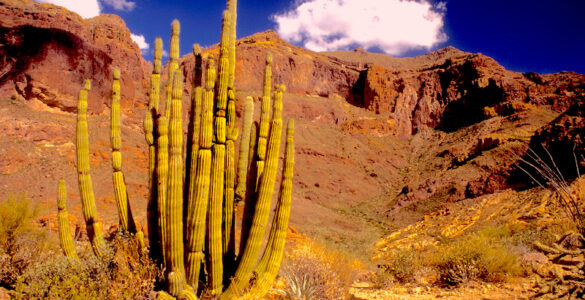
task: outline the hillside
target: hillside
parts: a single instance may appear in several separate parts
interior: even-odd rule
[[[297,119],[296,157],[291,224],[301,232],[365,256],[377,240],[394,230],[415,223],[453,203],[464,204],[471,199],[511,188],[530,187],[530,180],[519,175],[515,167],[516,155],[522,156],[529,146],[544,143],[551,147],[554,156],[563,157],[571,142],[577,143],[577,155],[584,155],[582,133],[585,124],[579,107],[585,96],[585,75],[567,72],[544,75],[509,71],[487,56],[462,51],[449,47],[414,58],[397,58],[362,51],[318,53],[290,45],[271,30],[237,40],[236,81],[238,107],[249,94],[259,100],[265,55],[269,50],[274,56],[274,82],[286,85],[284,117]],[[147,173],[147,151],[141,125],[147,99],[149,64],[143,60],[123,21],[117,16],[105,15],[86,20],[63,9],[30,1],[0,1],[0,162],[0,200],[10,193],[25,193],[36,201],[54,205],[58,178],[66,178],[73,215],[81,216],[76,174],[74,137],[76,96],[84,79],[91,79],[94,87],[89,96],[91,114],[89,121],[92,172],[99,210],[106,225],[117,223],[111,177],[109,133],[108,129],[111,76],[114,65],[122,70],[122,109],[124,166],[133,211],[141,224],[145,225]],[[181,65],[185,78],[191,78],[194,63],[192,53],[182,56]],[[188,81],[184,87],[184,115],[189,109],[190,85]],[[217,54],[217,48],[211,47],[204,55]]]

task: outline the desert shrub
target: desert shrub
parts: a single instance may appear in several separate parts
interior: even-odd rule
[[[47,229],[39,227],[36,223],[36,219],[41,212],[40,205],[23,195],[19,196],[11,194],[8,198],[0,201],[0,285],[7,287],[13,287],[18,277],[30,266],[40,261],[44,260],[55,246],[55,237],[50,235]]]
[[[48,259],[29,267],[18,279],[13,296],[17,298],[27,299],[31,298],[56,299],[72,298],[107,299],[149,299],[154,288],[154,283],[159,273],[158,269],[146,255],[141,254],[138,242],[131,236],[114,235],[108,239],[108,247],[110,251],[106,256],[105,260],[98,259],[93,253],[89,244],[85,242],[82,247],[78,247],[80,260],[76,260],[65,257],[60,252],[54,254]]]
[[[405,283],[414,281],[416,272],[421,267],[420,262],[420,257],[416,251],[412,250],[400,249],[392,252],[389,256],[390,257],[389,261],[378,266],[377,281],[377,285],[385,286],[393,282]]]
[[[509,237],[501,230],[488,228],[464,238],[451,241],[440,246],[435,253],[433,264],[434,268],[438,271],[440,283],[451,285],[457,285],[469,281],[479,280],[483,281],[496,282],[502,281],[511,276],[521,274],[518,255],[511,250],[509,246],[505,241],[504,237]]]
[[[291,243],[293,244],[287,249],[280,274],[286,281],[286,286],[282,289],[280,294],[287,299],[344,299],[348,297],[351,286],[356,279],[359,271],[362,267],[360,263],[346,254],[335,250],[330,249],[318,243],[305,238],[301,238]]]

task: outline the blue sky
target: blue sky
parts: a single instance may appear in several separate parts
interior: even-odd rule
[[[238,0],[238,38],[274,28],[289,42],[315,50],[347,50],[360,46],[376,52],[384,52],[396,56],[409,56],[418,55],[450,45],[465,51],[480,52],[492,57],[509,69],[522,72],[531,71],[542,73],[560,72],[564,70],[585,73],[585,0],[442,0],[418,0],[414,1],[386,0],[277,0],[270,1]],[[92,11],[84,12],[84,8],[77,9],[80,14],[96,15],[95,4],[99,5],[99,13],[110,13],[121,15],[134,35],[144,37],[143,56],[152,60],[152,45],[156,36],[161,36],[166,48],[170,37],[170,23],[176,17],[181,23],[181,55],[188,53],[194,41],[206,47],[218,42],[220,34],[221,13],[225,7],[225,1],[133,0],[41,0],[67,6],[66,2],[82,3]]]

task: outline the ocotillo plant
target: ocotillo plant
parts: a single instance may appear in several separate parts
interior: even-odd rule
[[[198,292],[227,299],[238,297],[248,289],[256,271],[257,285],[253,290],[257,298],[266,293],[280,266],[290,211],[292,172],[294,162],[293,121],[289,121],[286,140],[285,163],[277,209],[269,236],[269,242],[260,262],[261,246],[267,226],[278,166],[282,129],[282,118],[284,86],[277,86],[271,96],[271,73],[272,57],[267,54],[262,99],[262,114],[260,124],[252,122],[253,102],[251,98],[246,98],[239,153],[239,163],[236,171],[235,147],[239,131],[236,127],[236,101],[234,85],[235,71],[235,34],[236,0],[228,0],[228,10],[224,11],[217,77],[214,59],[208,55],[203,82],[203,57],[198,46],[194,46],[195,65],[191,98],[192,110],[187,141],[187,163],[183,162],[182,98],[183,86],[183,72],[178,67],[179,22],[173,20],[167,93],[164,113],[159,111],[162,44],[160,38],[155,41],[155,57],[148,108],[144,121],[144,128],[149,151],[149,178],[148,223],[151,255],[165,269],[168,294],[181,299],[195,299]],[[89,147],[87,135],[87,87],[80,92],[78,115],[77,149],[79,180],[87,228],[96,255],[102,255],[103,239],[97,217],[89,173]],[[113,164],[115,173],[121,171],[119,107],[119,72],[114,71],[112,114],[112,136]],[[242,242],[236,257],[234,216],[236,201],[244,200],[246,206],[241,235]],[[132,219],[119,203],[120,218]],[[114,183],[121,186],[121,182],[114,176]],[[272,101],[272,120],[269,115]]]

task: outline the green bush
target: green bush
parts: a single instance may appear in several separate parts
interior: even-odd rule
[[[56,244],[55,237],[50,235],[48,231],[44,228],[39,227],[36,223],[36,219],[41,212],[40,205],[23,195],[19,196],[11,194],[8,198],[0,201],[0,285],[8,287],[13,287],[18,277],[23,274],[28,267],[38,262],[45,260],[47,255]]]
[[[519,260],[518,255],[511,250],[510,245],[505,239],[511,235],[504,230],[500,229],[486,228],[478,233],[448,242],[436,250],[433,264],[439,274],[439,281],[444,284],[451,285],[457,285],[469,281],[477,280],[493,282],[497,282],[505,280],[509,276],[519,275],[522,270],[519,264]]]
[[[416,272],[421,266],[420,261],[420,257],[416,251],[401,249],[393,252],[390,259],[387,263],[379,265],[378,279],[380,280],[379,285],[384,286],[392,282],[397,282],[401,283],[412,282],[414,281]]]

